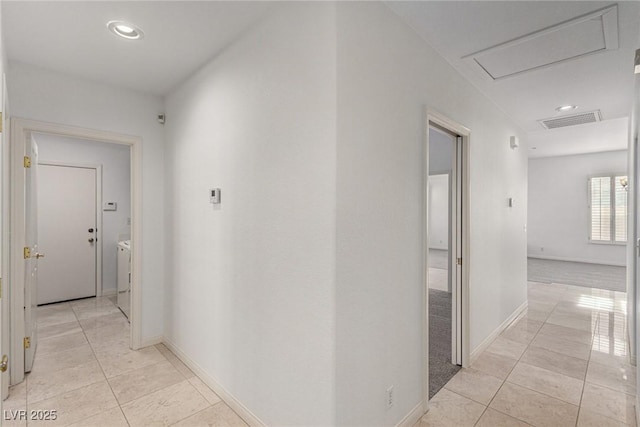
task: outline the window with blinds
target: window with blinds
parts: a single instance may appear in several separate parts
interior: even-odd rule
[[[613,243],[622,243],[627,241],[627,196],[626,183],[627,177],[620,175],[592,177],[589,180],[590,240],[594,242]]]

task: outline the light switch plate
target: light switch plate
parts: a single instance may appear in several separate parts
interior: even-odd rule
[[[117,203],[115,202],[104,202],[103,205],[103,211],[116,211],[117,209]]]

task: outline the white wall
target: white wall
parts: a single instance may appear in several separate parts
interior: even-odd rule
[[[24,64],[9,63],[8,89],[11,94],[11,116],[138,136],[142,138],[142,242],[135,242],[142,246],[142,269],[141,276],[142,298],[142,341],[162,336],[163,328],[164,250],[164,171],[163,126],[157,123],[157,114],[163,112],[163,103],[161,98],[91,82]]]
[[[454,137],[434,129],[435,128],[429,127],[429,185],[428,218],[429,248],[448,250],[449,242],[449,176],[452,171],[453,154],[456,142]]]
[[[510,150],[509,135],[515,135],[524,141],[526,136],[501,112],[382,3],[345,2],[338,5],[338,39],[337,264],[336,377],[337,425],[367,426],[394,425],[420,403],[422,394],[422,318],[424,250],[422,240],[424,191],[423,146],[426,107],[436,110],[470,129],[470,241],[470,299],[471,349],[476,348],[526,300],[526,202],[527,160],[525,150]],[[385,403],[386,389],[394,385],[395,405],[387,411]],[[508,196],[520,201],[514,208],[507,208]]]
[[[167,97],[166,203],[167,239],[166,337],[216,382],[268,425],[334,425],[335,243],[335,108],[336,104],[335,27],[335,6],[330,3],[292,3],[279,8]],[[208,189],[220,186],[222,205],[216,208],[209,203]]]
[[[529,192],[528,209],[529,225],[528,256],[536,257],[607,264],[624,266],[626,262],[626,247],[622,245],[606,245],[589,243],[588,177],[593,175],[605,173],[627,173],[627,150],[577,155],[542,158],[529,160]]]
[[[429,175],[447,174],[451,172],[454,148],[456,141],[454,137],[434,129],[431,126],[428,131],[430,144],[429,151]]]
[[[429,248],[435,249],[448,250],[449,242],[449,174],[444,174],[440,175],[429,175],[428,218]]]
[[[116,280],[117,273],[116,252],[119,235],[130,234],[130,226],[128,222],[131,210],[130,201],[130,148],[126,146],[67,138],[54,135],[40,134],[38,138],[39,162],[49,161],[67,163],[102,165],[102,202],[113,201],[117,203],[117,211],[99,211],[102,218],[102,284],[103,292],[107,294],[115,293],[117,287]]]
[[[4,31],[2,27],[2,4],[1,6],[3,0],[0,0],[0,77],[6,72],[7,68],[7,61],[6,52],[4,44]]]

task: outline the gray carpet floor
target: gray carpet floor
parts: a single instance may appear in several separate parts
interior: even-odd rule
[[[448,269],[448,251],[446,250],[433,249],[429,249],[429,267],[433,268],[444,269]]]
[[[433,397],[455,374],[459,371],[461,367],[451,363],[451,315],[452,297],[450,293],[442,291],[429,289],[429,353],[430,357],[429,362],[429,398]]]
[[[626,292],[626,267],[585,263],[548,260],[533,258],[528,258],[528,281],[547,283],[556,283],[604,289],[622,292]]]

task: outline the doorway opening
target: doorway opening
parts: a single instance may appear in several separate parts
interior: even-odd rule
[[[38,179],[37,198],[39,215],[37,221],[39,251],[47,255],[38,264],[37,306],[94,297],[116,297],[119,280],[117,274],[120,266],[128,275],[120,281],[123,295],[129,288],[128,283],[129,261],[125,258],[118,264],[119,243],[131,241],[131,219],[130,148],[126,146],[44,134],[33,134],[32,138],[38,143],[38,158],[37,169]],[[123,305],[123,312],[130,305]]]
[[[74,335],[80,340],[91,339],[89,328],[110,327],[123,335],[124,345],[135,350],[140,347],[140,321],[141,303],[138,277],[140,269],[140,166],[141,142],[139,138],[99,131],[12,118],[12,181],[11,213],[12,219],[11,262],[11,326],[9,331],[12,340],[10,371],[11,385],[22,382],[26,372],[33,370],[37,347],[40,342],[39,359],[45,358],[51,338],[66,335],[71,347]]]
[[[426,237],[425,241],[426,251],[425,294],[427,302],[427,347],[428,357],[425,386],[430,400],[463,366],[467,366],[469,353],[468,336],[468,245],[468,197],[467,146],[470,134],[467,129],[433,113],[429,113],[426,141]]]

